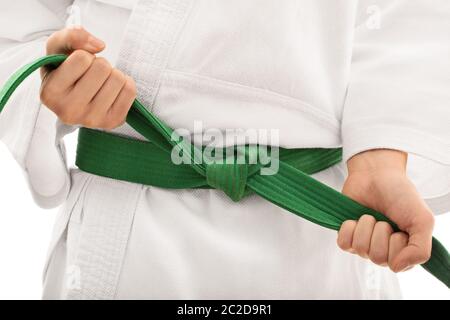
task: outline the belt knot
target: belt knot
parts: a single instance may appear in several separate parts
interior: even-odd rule
[[[237,202],[241,200],[245,195],[245,191],[249,172],[249,168],[248,164],[226,163],[213,163],[206,166],[206,178],[208,185],[216,189],[219,189],[225,192],[233,201]]]

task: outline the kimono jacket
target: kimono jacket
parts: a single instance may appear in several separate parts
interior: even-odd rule
[[[139,100],[172,128],[185,128],[194,134],[194,121],[201,121],[204,129],[276,129],[279,133],[279,145],[286,148],[343,148],[343,162],[312,176],[340,191],[346,176],[346,161],[358,152],[378,148],[398,149],[409,153],[408,174],[435,214],[450,211],[450,4],[447,0],[166,0],[24,0],[3,2],[0,6],[0,82],[4,82],[18,67],[44,54],[47,37],[67,24],[79,24],[108,44],[102,55],[137,82]],[[62,124],[39,100],[40,77],[36,75],[22,86],[0,116],[0,136],[26,174],[33,197],[42,208],[62,205],[55,226],[44,275],[44,298],[59,299],[348,299],[400,298],[400,290],[394,274],[363,259],[340,251],[336,245],[336,233],[308,222],[254,195],[234,204],[222,191],[206,189],[169,190],[109,179],[67,167],[63,137],[76,129]],[[113,131],[137,139],[144,139],[126,124]]]

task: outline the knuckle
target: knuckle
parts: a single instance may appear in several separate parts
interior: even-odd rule
[[[112,67],[108,60],[102,57],[99,57],[95,59],[94,64],[95,68],[102,72],[110,72],[112,69]]]
[[[135,97],[137,93],[136,85],[134,80],[132,78],[128,77],[126,83],[124,87],[124,92],[128,95],[132,97]]]
[[[345,251],[350,251],[348,250],[352,249],[351,244],[347,241],[343,240],[343,241],[338,242],[338,247],[341,249]]]
[[[120,70],[113,68],[109,77],[108,81],[112,81],[115,84],[120,87],[120,91],[125,85],[126,81],[127,81],[125,76]]]
[[[419,255],[418,259],[423,263],[427,261],[431,258],[431,250],[423,250]]]
[[[119,117],[119,118],[115,120],[113,124],[114,128],[116,128],[122,126],[124,123],[125,125],[126,119],[125,117]]]
[[[357,225],[357,221],[353,220],[345,220],[341,226],[341,230],[347,230],[345,231],[350,232],[351,230],[352,234]]]
[[[73,46],[75,46],[80,43],[80,38],[81,38],[77,30],[73,29],[67,29],[69,28],[65,29],[66,41],[72,45]]]
[[[396,273],[398,273],[402,271],[401,267],[404,263],[402,260],[396,259],[389,257],[388,264],[389,269],[393,272]]]
[[[435,223],[435,219],[434,215],[430,213],[431,214],[428,214],[424,215],[423,222],[424,225],[430,228],[433,228]]]
[[[82,124],[83,125],[86,127],[91,128],[99,128],[99,122],[95,119],[91,117],[86,117],[88,118],[83,119]]]
[[[362,221],[368,223],[376,223],[376,219],[371,215],[367,214],[365,214],[360,217],[359,221]]]
[[[128,112],[132,105],[131,103],[121,103],[119,104],[115,103],[113,108],[111,109],[110,113],[113,118],[114,116],[115,121],[120,122],[122,125],[126,120]]]
[[[106,116],[102,118],[102,119],[98,124],[99,128],[109,130],[114,129],[112,118],[111,116],[106,115]]]
[[[363,244],[360,244],[358,243],[352,246],[356,253],[361,256],[363,257],[367,257],[368,255],[368,247]]]
[[[51,52],[52,51],[51,49],[57,44],[59,35],[63,32],[60,30],[61,31],[57,31],[52,34],[51,34],[46,43],[46,50],[47,52]]]
[[[120,125],[120,122],[116,120],[108,120],[102,123],[102,128],[108,130],[112,130],[116,128]]]
[[[126,78],[125,74],[118,69],[114,68],[113,68],[111,72],[111,78],[119,79],[123,82],[125,83],[126,82]]]
[[[111,130],[116,128],[120,126],[125,123],[125,118],[120,116],[114,115],[110,115],[106,120],[104,123],[104,128],[108,130]]]
[[[339,231],[337,239],[337,243],[338,247],[345,251],[347,251],[351,249],[352,245],[352,237],[354,228],[356,224],[356,221],[351,220],[347,220],[343,222]]]
[[[55,90],[55,87],[49,84],[47,84],[40,92],[40,99],[43,104],[49,107],[53,106],[55,101],[58,101],[57,94]]]
[[[382,230],[386,232],[387,232],[391,233],[393,230],[392,226],[387,222],[383,221],[380,221],[376,223],[376,226]]]
[[[408,240],[408,235],[406,233],[402,232],[396,232],[391,235],[391,240],[397,242],[407,242]]]
[[[78,124],[78,118],[77,114],[68,108],[61,108],[61,107],[57,109],[56,113],[59,119],[64,123],[69,125],[73,125]]]
[[[434,214],[430,211],[426,209],[426,210],[421,212],[420,214],[416,214],[413,218],[411,222],[411,225],[416,226],[420,226],[424,228],[431,229],[433,228],[435,223],[435,219]]]
[[[81,47],[87,39],[87,34],[83,29],[67,28],[65,29],[66,35],[66,40],[69,44],[70,42],[71,47]]]
[[[80,66],[85,68],[90,66],[94,58],[94,56],[90,53],[86,51],[82,50],[76,50],[70,55],[69,60],[70,58],[69,63],[72,63]]]
[[[378,265],[385,265],[387,262],[387,256],[385,253],[375,250],[370,252],[369,257],[372,262]]]
[[[388,265],[390,270],[395,273],[399,273],[401,271],[399,267],[398,266],[393,264],[394,263],[389,263]]]
[[[113,123],[109,122],[104,122],[106,123],[103,123],[101,127],[106,130],[112,130],[116,127]]]
[[[349,242],[345,239],[343,237],[339,236],[337,240],[337,244],[340,249],[344,250],[348,250],[350,247]]]

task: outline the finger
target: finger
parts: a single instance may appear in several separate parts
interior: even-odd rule
[[[347,220],[342,224],[340,229],[338,233],[337,243],[340,248],[345,251],[352,252],[353,252],[352,247],[353,236],[355,228],[356,228],[357,222],[353,220]]]
[[[88,71],[95,59],[95,56],[85,51],[81,50],[77,50],[70,55],[60,66],[60,67],[48,74],[45,78],[42,85],[43,89],[49,90],[49,94],[56,96],[60,93],[65,92],[69,89],[73,87],[76,82]],[[47,85],[52,86],[47,88],[46,87]]]
[[[432,216],[425,215],[417,218],[412,227],[408,229],[409,237],[407,246],[400,251],[393,261],[393,269],[397,272],[407,269],[417,264],[422,264],[430,259],[432,247],[432,233],[434,224],[434,220]]]
[[[392,234],[393,230],[389,223],[382,221],[380,221],[375,224],[372,235],[369,252],[369,256],[370,260],[376,264],[383,266],[387,265],[389,253],[389,241]]]
[[[112,106],[109,110],[107,117],[107,123],[105,127],[107,129],[112,129],[121,125],[125,120],[129,110],[131,107],[136,97],[136,88],[134,80],[128,76],[126,78],[127,80],[125,85],[122,89],[118,97],[115,101]]]
[[[100,90],[89,104],[91,109],[103,110],[104,113],[108,112],[109,108],[111,108],[114,102],[119,95],[127,80],[126,76],[120,71],[116,69],[113,69],[109,77],[103,85]]]
[[[56,32],[50,36],[47,42],[47,54],[61,54],[59,53],[67,54],[72,52],[75,50],[84,50],[94,54],[101,52],[105,47],[105,43],[88,32],[82,28],[67,28]]]
[[[81,28],[67,28],[51,34],[47,42],[47,54],[70,54],[78,50],[84,51],[93,54],[101,52],[105,47],[105,43],[99,39],[95,37],[85,30]],[[52,71],[52,68],[46,66],[41,68],[41,77],[43,80],[45,76]]]
[[[402,250],[407,246],[408,242],[408,236],[406,233],[402,232],[396,232],[391,235],[389,242],[389,245],[388,264],[391,270],[395,272],[399,272],[400,271],[394,264],[395,259]]]
[[[364,258],[368,258],[370,246],[371,239],[374,227],[376,223],[376,219],[372,216],[368,215],[363,215],[358,221],[357,225],[354,232],[353,238],[352,247],[358,255]]]
[[[91,102],[94,97],[99,91],[110,76],[112,72],[112,67],[106,59],[102,58],[96,58],[90,67],[82,77],[78,81],[68,96],[72,101],[75,105],[86,106]]]

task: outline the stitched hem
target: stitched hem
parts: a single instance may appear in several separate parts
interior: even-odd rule
[[[450,144],[439,138],[429,134],[410,128],[379,125],[380,126],[370,126],[360,129],[353,129],[343,128],[343,159],[346,161],[355,154],[372,149],[383,148],[387,148],[400,150],[420,156],[427,159],[432,160],[445,165],[450,165]]]
[[[344,139],[343,154],[343,158],[345,162],[354,155],[367,150],[383,148],[401,150],[428,160],[440,165],[444,165],[450,172],[450,145],[441,139],[414,129],[399,127],[385,126],[381,125],[355,130],[344,130],[343,139]],[[431,195],[424,196],[424,199],[435,214],[440,214],[450,212],[450,183],[444,190]]]

